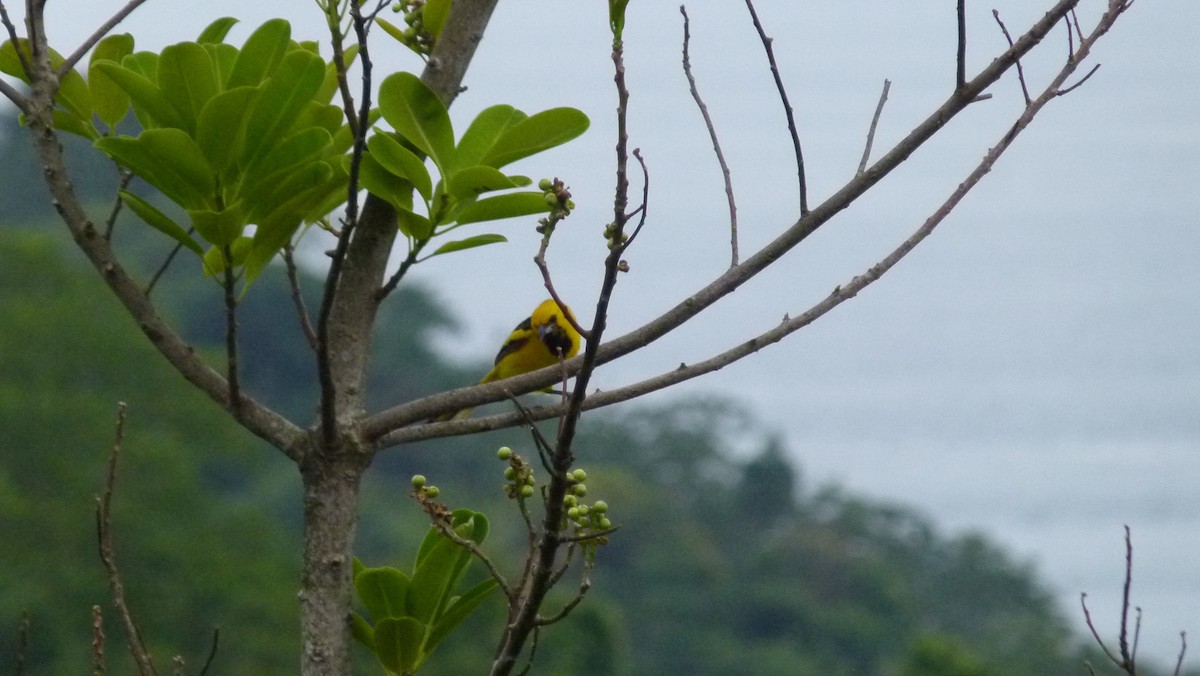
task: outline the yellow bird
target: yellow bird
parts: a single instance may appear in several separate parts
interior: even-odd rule
[[[578,353],[582,338],[565,316],[575,317],[566,305],[560,306],[552,299],[547,299],[540,304],[529,317],[520,322],[506,339],[496,356],[493,368],[481,379],[480,384],[512,377],[557,364],[559,360],[573,357]],[[464,419],[470,416],[472,409],[468,408],[442,416],[439,420]]]

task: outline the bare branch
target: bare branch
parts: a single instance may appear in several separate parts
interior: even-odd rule
[[[957,29],[956,90],[960,90],[964,88],[966,84],[966,27],[965,0],[957,0]]]
[[[125,598],[125,592],[117,564],[111,525],[111,507],[116,477],[116,467],[124,437],[124,427],[126,416],[126,404],[120,401],[117,414],[115,441],[108,459],[106,478],[102,495],[96,499],[96,516],[99,544],[99,554],[105,568],[115,607],[125,632],[128,647],[140,674],[144,676],[152,676],[157,673],[143,640],[139,629]]]
[[[290,242],[283,247],[282,256],[284,261],[292,299],[303,334],[310,347],[315,351],[319,350],[319,343],[316,333],[311,324],[306,306],[301,292],[297,268],[294,257],[294,248]]]
[[[449,524],[441,520],[434,519],[433,524],[440,534],[472,554],[485,566],[491,576],[497,583],[503,594],[511,601],[515,600],[514,594],[503,575],[493,562],[476,542],[459,536]]]
[[[730,215],[731,249],[731,266],[736,266],[739,260],[738,249],[737,220],[737,212],[730,171],[724,156],[709,112],[698,90],[691,68],[689,56],[689,46],[690,38],[689,19],[685,6],[681,4],[680,11],[683,17],[684,37],[683,35],[682,59],[683,69],[689,84],[691,94],[703,118],[712,143],[723,176],[726,196]]]
[[[105,653],[105,636],[103,630],[103,617],[101,607],[95,604],[92,608],[92,632],[93,636],[92,645],[92,659],[93,673],[97,676],[101,676],[107,672]]]
[[[227,379],[229,391],[230,410],[235,419],[240,418],[241,414],[237,342],[237,329],[236,312],[237,308],[236,281],[231,245],[227,244],[222,247],[222,255],[225,260],[225,265],[223,285],[224,294],[227,373]]]
[[[1126,564],[1123,590],[1120,629],[1118,641],[1119,651],[1125,665],[1133,666],[1127,633],[1128,629],[1128,612],[1130,605],[1130,596],[1132,576],[1132,558],[1133,550],[1131,540],[1131,532],[1129,526],[1125,525]]]
[[[807,186],[803,156],[793,112],[774,55],[772,45],[772,39],[767,36],[760,22],[751,0],[746,0],[746,4],[754,25],[764,47],[779,96],[784,108],[796,158],[799,188],[800,210],[801,218],[809,212],[807,197]]]
[[[1175,668],[1173,672],[1174,676],[1178,676],[1180,675],[1183,662],[1187,649],[1186,632],[1182,631],[1180,633],[1181,645]]]
[[[124,201],[119,194],[115,198],[109,214],[105,221],[104,239],[111,242],[112,235],[115,227],[115,223],[122,209]],[[116,165],[120,176],[118,187],[118,191],[125,190],[133,178],[134,174],[128,170]]]
[[[553,624],[566,618],[584,599],[591,587],[590,578],[584,577],[581,582],[579,589],[576,595],[566,604],[554,616],[547,618],[538,617],[536,621],[539,626],[545,626]]]
[[[1027,85],[1025,80],[1024,73],[1020,60],[1016,60],[1016,66],[1019,80],[1026,105],[1030,105],[1031,99]],[[992,12],[995,19],[1009,44],[1011,50],[1013,44],[1013,40],[1007,28],[1001,19],[998,10],[993,9]],[[960,9],[962,5],[960,0]]]
[[[1118,667],[1122,667],[1122,662],[1111,653],[1096,629],[1091,617],[1090,612],[1086,604],[1087,593],[1081,593],[1080,597],[1082,610],[1085,618],[1085,622],[1091,632],[1094,639],[1108,658]]]
[[[215,659],[218,649],[220,632],[220,628],[216,627],[213,631],[212,640],[210,650],[203,666],[200,672],[200,676],[205,676],[208,672]]]
[[[29,110],[29,102],[20,92],[3,80],[0,80],[0,93],[12,102],[24,114],[28,114]]]
[[[32,81],[33,68],[27,57],[26,52],[18,48],[20,44],[20,39],[15,27],[9,16],[4,2],[0,0],[0,22],[4,26],[13,45],[17,57],[28,80]],[[0,82],[3,87],[0,91],[20,106],[20,102],[29,103],[26,99],[5,83]],[[23,106],[23,112],[27,112]]]
[[[54,74],[56,79],[60,80],[81,60],[83,56],[117,25],[147,0],[131,0],[106,21],[71,54],[59,65]]]
[[[891,84],[890,80],[885,79],[879,100],[876,107],[870,124],[864,149],[856,175],[861,175],[866,169],[870,156],[878,123],[881,117],[882,112],[887,99]]]
[[[1081,86],[1100,68],[1101,64],[1096,64],[1077,82],[1070,86],[1060,90],[1055,94],[1058,96],[1062,96],[1067,94]]]
[[[145,287],[143,293],[145,296],[149,297],[160,280],[165,274],[175,258],[183,247],[183,243],[177,243],[168,254],[164,261],[150,278]],[[188,233],[192,232],[194,228],[189,228]]]

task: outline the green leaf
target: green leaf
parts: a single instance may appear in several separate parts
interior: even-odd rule
[[[432,180],[423,160],[389,135],[377,133],[370,138],[367,144],[372,157],[387,171],[410,181],[426,201],[430,200],[432,195]]]
[[[483,164],[482,160],[506,131],[529,117],[523,112],[511,106],[502,104],[489,107],[478,114],[460,140],[455,150],[454,162],[456,167],[461,168]]]
[[[230,244],[242,236],[246,224],[245,213],[240,202],[220,211],[206,209],[189,209],[188,213],[194,228],[201,237],[213,245],[218,247]]]
[[[170,103],[156,84],[142,74],[128,67],[131,62],[141,64],[135,59],[136,55],[129,55],[123,60],[121,65],[108,61],[100,61],[95,64],[95,68],[106,75],[129,96],[140,121],[148,129],[159,127],[171,127],[179,129],[184,127],[184,120],[174,106]]]
[[[202,43],[202,47],[208,52],[213,63],[219,91],[227,90],[227,83],[235,66],[240,51],[231,45],[220,43]]]
[[[100,139],[95,145],[161,191],[168,197],[186,209],[211,209],[215,188],[213,173],[199,147],[186,133],[177,129],[147,129],[138,138],[110,137]]]
[[[361,614],[351,611],[352,627],[352,636],[363,645],[373,652],[375,652],[374,630],[368,621]]]
[[[439,38],[446,21],[450,12],[452,4],[452,0],[426,0],[422,14],[422,18],[423,24],[428,32],[433,36],[435,40]]]
[[[276,184],[287,179],[289,174],[299,165],[317,159],[332,142],[332,138],[326,130],[318,127],[313,127],[292,136],[272,149],[250,172],[245,175],[237,193],[241,199],[254,199],[265,192],[262,187]]]
[[[428,257],[479,247],[495,243],[508,242],[507,238],[498,234],[481,234],[461,240],[448,242],[442,245]]]
[[[453,154],[454,142],[452,125],[444,104],[415,74],[400,72],[387,77],[380,85],[379,104],[384,118],[393,128],[421,151],[431,157],[439,168],[448,167]]]
[[[93,142],[101,136],[92,124],[86,121],[74,114],[62,108],[55,108],[52,112],[52,123],[54,128],[83,137]]]
[[[219,91],[216,69],[208,50],[195,42],[182,42],[162,49],[158,63],[158,86],[164,97],[178,112],[183,121],[183,129],[193,136],[196,132],[196,120],[201,110]]]
[[[286,135],[296,116],[312,98],[320,86],[324,76],[324,63],[321,58],[303,50],[294,50],[286,55],[278,68],[262,86],[253,108],[249,111],[245,129],[246,157],[248,166],[252,166]]]
[[[541,192],[519,192],[485,198],[469,204],[457,212],[454,220],[460,224],[497,220],[550,212],[550,208]]]
[[[390,618],[376,622],[374,630],[375,653],[380,663],[391,672],[398,674],[411,673],[422,658],[421,647],[425,634],[425,627],[411,617]]]
[[[111,61],[118,66],[124,57],[132,53],[134,45],[134,39],[132,35],[125,33],[107,36],[98,43],[90,56],[88,74],[88,82],[97,116],[114,131],[116,126],[127,114],[130,106],[129,95],[106,74],[94,66],[101,61]]]
[[[152,82],[157,82],[157,74],[158,54],[154,52],[142,51],[132,53],[121,60],[121,65],[144,77]]]
[[[451,175],[448,180],[447,195],[456,200],[468,198],[474,198],[485,192],[513,188],[518,184],[497,169],[487,166],[478,165],[460,170]]]
[[[239,20],[232,17],[222,17],[209,24],[200,34],[196,41],[201,44],[212,43],[223,43],[224,39],[229,31]]]
[[[398,209],[412,210],[412,185],[406,180],[386,170],[373,155],[366,154],[361,157],[358,177],[360,186],[369,192],[391,204]],[[343,160],[343,165],[348,170],[352,159],[347,155]]]
[[[587,130],[590,123],[587,117],[582,111],[572,108],[562,107],[540,112],[507,128],[480,162],[498,168],[520,159],[562,144],[577,137]]]
[[[231,89],[240,86],[257,86],[280,65],[288,48],[290,39],[290,25],[285,19],[272,19],[264,23],[248,37],[240,52],[226,87]]]
[[[215,277],[224,273],[226,269],[226,261],[222,247],[213,246],[205,253],[203,259],[203,265],[205,276]],[[233,267],[235,268],[243,264],[251,247],[251,237],[239,237],[230,246]]]
[[[439,535],[438,540],[414,571],[407,600],[408,614],[425,624],[431,624],[439,615],[448,602],[452,590],[458,580],[462,561],[469,562],[469,553],[451,541]]]
[[[398,222],[398,226],[401,232],[414,239],[419,240],[424,240],[430,238],[433,232],[433,224],[431,220],[423,216],[408,209],[402,208],[397,208]]]
[[[448,605],[444,614],[438,619],[430,632],[425,644],[424,649],[427,654],[432,652],[436,646],[478,607],[492,592],[498,588],[498,583],[493,579],[489,578],[476,585],[459,597],[453,598]]]
[[[259,89],[252,87],[239,87],[218,94],[211,99],[200,112],[197,121],[196,141],[213,169],[219,173],[223,173],[235,162],[241,159],[245,150],[243,127],[246,120],[246,111],[252,106]]]
[[[360,574],[367,569],[358,557],[352,557],[352,581]]]
[[[377,17],[374,22],[381,27],[387,34],[402,44],[407,46],[408,42],[404,36],[404,30],[380,17]]]
[[[385,618],[397,618],[405,616],[406,598],[410,588],[410,581],[402,571],[391,567],[367,568],[355,577],[354,584],[357,595],[369,612],[373,621],[377,627]]]
[[[119,194],[126,205],[147,224],[171,238],[199,256],[203,257],[204,253],[203,248],[179,225],[172,219],[151,204],[140,197],[127,191],[121,190]]]
[[[0,72],[19,78],[23,82],[27,84],[30,83],[17,54],[16,47],[12,40],[6,40],[0,47]],[[22,48],[28,59],[29,53],[26,39],[20,39],[19,42]]]
[[[258,219],[258,228],[254,237],[254,248],[247,260],[246,267],[247,283],[252,282],[290,239],[303,222],[314,220],[329,211],[320,211],[327,206],[330,190],[345,191],[344,177],[335,173],[330,165],[323,161],[309,163],[289,172],[287,178],[262,200],[263,206],[274,205],[270,212]]]

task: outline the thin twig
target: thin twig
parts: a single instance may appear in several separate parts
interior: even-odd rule
[[[772,39],[767,36],[760,22],[751,0],[746,0],[746,4],[767,56],[779,96],[784,108],[796,158],[799,187],[800,211],[801,217],[808,213],[807,186],[803,156],[793,112],[774,55],[772,45]]]
[[[93,605],[92,612],[92,664],[94,676],[102,676],[107,673],[105,654],[105,636],[103,630],[103,617],[100,605]]]
[[[1173,675],[1178,676],[1180,675],[1183,662],[1187,649],[1186,631],[1181,631],[1180,633],[1181,645]]]
[[[1079,81],[1072,85],[1058,91],[1056,95],[1061,96],[1068,94],[1081,86],[1100,68],[1101,64],[1095,64]]]
[[[152,676],[157,673],[143,640],[139,629],[125,598],[125,592],[117,564],[111,524],[111,507],[115,484],[117,462],[123,441],[127,405],[121,401],[118,405],[118,411],[114,444],[108,458],[106,478],[102,495],[96,499],[97,506],[96,515],[100,557],[106,570],[115,608],[124,628],[128,647],[141,675]]]
[[[229,390],[229,409],[235,419],[240,418],[241,414],[241,395],[239,379],[236,309],[237,309],[236,282],[231,245],[227,244],[222,247],[222,254],[225,260],[225,265],[223,286],[224,292],[226,353],[227,363],[227,379]]]
[[[116,221],[122,209],[124,201],[118,194],[114,201],[109,214],[105,221],[104,239],[111,242],[111,240]],[[125,190],[134,177],[132,172],[117,165],[120,178],[118,190]]]
[[[956,91],[963,89],[966,83],[966,23],[965,0],[957,0],[957,47],[956,70]]]
[[[199,676],[206,676],[215,659],[218,649],[220,631],[220,627],[214,627],[210,650],[201,671]]]
[[[1025,80],[1023,68],[1019,58],[1016,62],[1016,67],[1020,84],[1026,105],[1030,105],[1031,99],[1027,85]],[[1010,49],[1013,47],[1014,43],[1009,31],[1000,17],[999,11],[993,8],[992,12],[995,19],[1009,44]]]
[[[151,277],[143,291],[143,292],[149,298],[160,279],[163,277],[177,255],[183,247],[183,243],[176,243],[163,262]],[[189,228],[188,233],[193,232],[193,228]]]
[[[1116,666],[1122,666],[1122,662],[1111,653],[1101,637],[1092,620],[1089,609],[1086,604],[1087,593],[1081,593],[1080,597],[1082,610],[1085,618],[1085,622],[1093,637],[1104,653]]]
[[[1132,558],[1133,552],[1130,527],[1126,524],[1125,528],[1126,560],[1125,576],[1123,589],[1120,628],[1118,643],[1120,655],[1126,665],[1133,666],[1127,635],[1128,629],[1127,625],[1128,613],[1130,605],[1130,596],[1132,576]]]
[[[865,172],[870,156],[874,141],[875,135],[880,118],[889,93],[891,84],[890,80],[885,79],[879,100],[875,109],[869,128],[863,153],[857,170],[856,175],[860,175]]]
[[[546,618],[539,617],[536,621],[538,625],[545,626],[553,624],[566,618],[584,599],[591,586],[590,578],[585,577],[581,582],[579,590],[575,596],[571,601],[564,605],[562,609],[552,617]]]
[[[511,601],[515,600],[513,592],[503,575],[493,562],[476,542],[459,536],[449,524],[439,520],[435,520],[434,525],[438,532],[455,544],[465,549],[477,558],[487,569],[492,578],[496,581],[503,594]]]
[[[633,230],[625,239],[624,243],[620,245],[622,253],[631,245],[641,231],[646,222],[648,210],[649,189],[649,175],[647,166],[639,148],[634,148],[632,152],[633,157],[637,160],[642,171],[643,177],[643,184],[641,204],[629,214],[629,219],[636,215],[639,219]]]
[[[22,611],[22,618],[18,630],[18,637],[17,648],[15,658],[15,676],[21,676],[24,672],[25,667],[29,652],[30,640],[30,621],[28,608]]]
[[[30,82],[34,79],[32,66],[28,59],[25,50],[19,49],[21,42],[18,33],[8,14],[5,4],[0,0],[0,22],[5,27],[23,71]],[[23,100],[14,88],[11,95],[7,89],[3,92],[11,99],[15,95]],[[9,87],[1,81],[0,81],[5,87]]]
[[[289,283],[292,299],[303,334],[311,349],[315,351],[319,350],[319,343],[316,333],[311,324],[300,286],[297,267],[294,258],[294,247],[289,241],[282,250],[282,257],[285,262],[287,278]]]
[[[730,217],[731,249],[731,266],[737,266],[739,258],[738,252],[737,211],[729,167],[724,157],[716,131],[706,105],[699,92],[691,68],[689,56],[689,45],[690,39],[689,18],[684,5],[680,5],[680,11],[683,17],[683,25],[684,33],[683,37],[682,58],[683,69],[689,84],[691,94],[703,118],[713,146],[723,177]]]
[[[147,0],[131,0],[106,21],[71,54],[59,65],[54,74],[59,81],[81,60],[83,56],[117,25]]]

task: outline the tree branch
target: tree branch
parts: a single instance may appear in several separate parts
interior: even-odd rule
[[[96,517],[100,556],[105,568],[115,607],[125,632],[128,647],[140,674],[144,676],[152,676],[157,673],[136,622],[126,600],[124,588],[117,565],[111,526],[111,505],[115,485],[117,460],[123,443],[126,414],[126,403],[120,402],[118,406],[115,441],[109,456],[103,494],[96,498]]]
[[[864,149],[856,175],[861,175],[865,170],[869,161],[870,156],[878,123],[881,117],[882,112],[887,99],[891,84],[890,80],[885,79],[879,101],[878,102],[870,124]]]
[[[774,55],[772,45],[773,40],[766,35],[751,0],[746,0],[747,7],[764,48],[782,105],[783,105],[796,158],[798,176],[800,209],[801,218],[809,212],[807,196],[807,183],[803,155],[793,112]]]
[[[700,95],[691,68],[689,56],[689,44],[690,40],[689,19],[685,6],[681,5],[680,10],[683,17],[683,25],[684,31],[682,53],[683,70],[688,81],[691,94],[703,118],[713,146],[715,154],[723,176],[730,218],[731,266],[736,266],[739,260],[738,247],[737,214],[735,198],[731,180],[731,174],[723,153],[710,115],[706,105]]]

